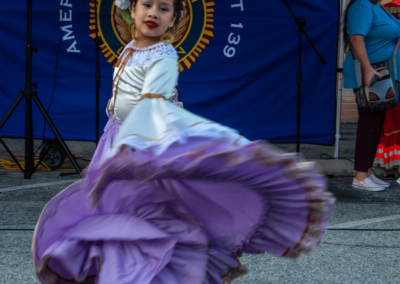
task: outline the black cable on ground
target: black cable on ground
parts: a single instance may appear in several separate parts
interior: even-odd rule
[[[63,35],[63,31],[64,30],[60,29],[60,35],[59,42],[56,55],[55,69],[54,82],[53,91],[50,102],[47,108],[47,113],[49,113],[55,94],[57,85],[58,71],[58,67],[59,55],[61,47]],[[35,154],[36,154],[43,145],[44,143],[46,127],[46,120],[44,120],[44,125],[43,129],[42,142]],[[62,5],[61,15],[64,15],[64,5]],[[61,27],[63,24],[63,17],[61,17]]]

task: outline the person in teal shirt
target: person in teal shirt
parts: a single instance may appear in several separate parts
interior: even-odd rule
[[[392,56],[397,40],[400,35],[400,20],[391,18],[385,10],[378,4],[373,4],[374,1],[366,0],[354,0],[347,12],[347,35],[346,40],[353,35],[362,35],[364,38],[365,45],[370,63],[377,63],[385,60]],[[353,89],[358,88],[355,72],[354,60],[351,52],[349,52],[344,64],[344,88],[348,88]],[[400,70],[400,58],[398,52],[398,58],[397,62],[398,70]],[[400,79],[400,75],[397,74],[398,80]]]
[[[381,0],[350,0],[345,15],[345,25],[344,36],[347,47],[350,41],[354,49],[355,54],[361,65],[364,71],[364,80],[368,84],[375,75],[381,76],[372,68],[371,64],[382,62],[391,57],[394,51],[397,41],[400,36],[400,21],[391,16],[381,5]],[[372,191],[382,191],[391,185],[370,174],[380,140],[380,136],[385,121],[386,111],[376,112],[369,112],[363,109],[358,108],[359,117],[356,142],[355,160],[355,164],[354,168],[357,172],[352,185],[354,188]],[[353,56],[350,51],[344,65],[344,87],[354,89],[359,87],[357,83]],[[397,68],[400,72],[400,57],[397,61]]]

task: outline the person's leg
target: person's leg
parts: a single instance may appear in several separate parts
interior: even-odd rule
[[[373,158],[372,159],[372,164],[374,162],[377,150],[379,146],[380,141],[382,137],[382,134],[386,117],[386,111],[382,112],[381,113],[380,119],[381,121],[380,130],[377,136],[375,138],[374,136],[375,142],[375,147],[374,145],[375,150],[374,153],[375,153]],[[379,186],[386,188],[390,187],[390,183],[384,181],[380,179],[376,176],[372,174],[371,167],[368,172],[368,178],[369,176],[371,181]]]
[[[372,160],[371,168],[369,169],[368,176],[371,176],[372,172],[371,169],[373,165],[378,147],[382,136],[382,133],[386,117],[386,111],[381,111],[383,112],[378,112],[379,116],[376,117],[377,121],[378,132],[374,136],[374,148]]]
[[[370,169],[372,168],[378,146],[379,144],[381,132],[383,128],[386,112],[369,112],[362,109],[358,109],[359,117],[356,141],[355,164],[354,168],[357,172],[355,179],[359,181],[362,181],[368,178]]]

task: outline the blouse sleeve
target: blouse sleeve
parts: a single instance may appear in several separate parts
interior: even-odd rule
[[[374,16],[373,7],[371,3],[363,3],[365,2],[355,3],[348,11],[348,16],[347,25],[348,33],[350,37],[354,35],[362,35],[365,37],[367,36],[372,27]]]
[[[174,95],[174,89],[176,85],[179,73],[178,64],[176,58],[166,57],[154,57],[149,63],[144,70],[145,76],[143,87],[141,92],[142,98],[125,119],[116,139],[116,149],[122,144],[128,144],[137,149],[142,150],[150,145],[153,141],[161,141],[169,129],[171,129],[171,121],[172,115],[178,108],[167,100]]]
[[[174,89],[177,83],[179,72],[178,64],[176,59],[168,57],[158,57],[152,59],[149,63],[146,69],[146,75],[141,95],[160,95],[168,99],[174,95]]]
[[[193,129],[193,126],[202,124],[206,125],[215,123],[202,117],[193,114],[184,109],[179,107],[168,101],[173,96],[179,73],[177,58],[173,58],[165,56],[161,57],[154,57],[144,69],[145,78],[143,87],[141,92],[142,98],[125,119],[114,142],[113,148],[110,153],[110,157],[119,151],[122,145],[126,145],[137,150],[148,150],[159,156],[171,145],[177,142],[181,143],[187,140],[190,135],[195,136],[200,134]],[[219,127],[216,123],[215,129],[210,132],[217,133],[219,132],[214,130]],[[238,134],[235,134],[233,141],[238,139]],[[225,127],[220,133],[225,133]]]

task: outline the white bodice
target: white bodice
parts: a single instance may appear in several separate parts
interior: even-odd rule
[[[211,139],[221,139],[238,146],[250,142],[234,130],[194,114],[170,102],[169,99],[175,95],[174,90],[177,84],[179,71],[177,54],[172,45],[167,45],[160,43],[145,49],[140,49],[133,47],[133,41],[126,48],[135,49],[132,57],[128,60],[120,76],[118,72],[120,67],[115,70],[114,77],[113,96],[107,109],[113,110],[113,116],[123,123],[117,135],[113,140],[113,145],[106,157],[112,157],[119,150],[122,145],[127,145],[137,150],[148,150],[160,155],[174,142],[185,143],[188,137],[205,137]]]
[[[119,121],[124,121],[127,116],[130,112],[137,104],[142,95],[147,93],[156,94],[160,94],[168,98],[172,97],[178,80],[179,71],[176,52],[172,45],[161,43],[145,48],[138,48],[133,46],[134,40],[125,47],[121,55],[122,57],[125,50],[129,48],[134,49],[134,53],[127,63],[121,75],[117,78],[119,70],[122,66],[121,65],[114,70],[114,77],[113,95],[108,106],[108,113],[112,115]]]

